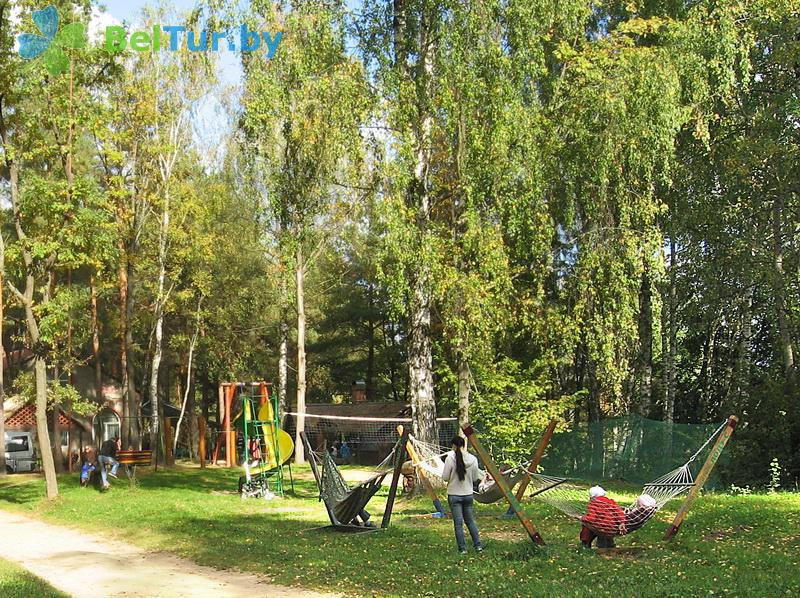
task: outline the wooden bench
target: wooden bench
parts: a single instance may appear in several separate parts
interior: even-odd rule
[[[126,472],[131,481],[135,481],[136,465],[148,466],[152,465],[152,458],[153,452],[150,450],[126,450],[124,451],[117,451],[116,459],[120,464],[125,466]]]

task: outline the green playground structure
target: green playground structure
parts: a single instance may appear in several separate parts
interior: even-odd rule
[[[290,459],[294,451],[294,441],[281,427],[279,408],[277,395],[269,392],[270,384],[263,382],[236,383],[242,408],[236,419],[240,420],[243,444],[241,463],[245,473],[239,479],[239,491],[242,498],[271,498],[284,495],[285,485],[284,466],[288,466],[290,483],[293,491],[293,479],[291,470]]]

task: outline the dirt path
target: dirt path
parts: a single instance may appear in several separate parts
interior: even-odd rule
[[[230,571],[221,571],[198,565],[188,560],[164,553],[153,554],[121,542],[104,539],[77,531],[45,523],[16,514],[0,511],[0,555],[19,564],[57,588],[73,596],[97,598],[103,596],[128,597],[140,596],[153,597],[241,597],[268,596],[272,598],[335,596],[272,584],[260,576]]]

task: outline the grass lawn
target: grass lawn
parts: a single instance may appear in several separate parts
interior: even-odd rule
[[[12,562],[0,558],[0,595],[4,598],[58,598],[67,596],[39,578]],[[9,539],[3,539],[4,544]]]
[[[174,552],[206,565],[261,573],[282,584],[368,596],[766,596],[800,596],[800,494],[734,496],[709,494],[699,498],[677,538],[667,545],[660,540],[679,502],[670,505],[644,528],[618,540],[619,554],[603,555],[577,547],[578,526],[546,505],[535,503],[527,509],[548,545],[533,547],[516,519],[503,519],[504,505],[478,505],[478,523],[487,546],[482,554],[459,555],[455,549],[451,522],[423,517],[431,508],[427,499],[398,499],[389,531],[362,535],[328,533],[309,530],[327,523],[324,507],[316,500],[316,488],[307,469],[295,473],[296,496],[281,500],[241,500],[235,492],[239,471],[180,467],[156,473],[141,472],[139,488],[130,488],[122,478],[106,493],[78,487],[77,475],[60,477],[60,498],[50,503],[43,500],[43,480],[32,476],[9,476],[0,482],[0,508],[19,511],[49,521],[115,537],[148,548]],[[610,496],[634,499],[635,488],[610,488]],[[378,521],[387,489],[369,506]]]

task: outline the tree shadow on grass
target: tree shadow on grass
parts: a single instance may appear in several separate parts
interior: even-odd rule
[[[232,568],[268,576],[273,581],[286,585],[299,585],[305,588],[371,595],[388,593],[403,595],[414,582],[411,576],[423,571],[425,579],[441,576],[443,569],[435,564],[445,553],[454,563],[458,563],[458,556],[452,545],[452,533],[442,533],[441,529],[419,529],[397,526],[367,534],[346,534],[319,528],[328,524],[324,519],[315,520],[301,513],[294,517],[281,513],[268,512],[238,516],[191,517],[161,529],[175,540],[183,554],[199,563],[225,569]],[[513,550],[499,541],[496,545],[506,553],[523,554],[520,547]],[[382,514],[376,510],[372,517],[378,523]]]
[[[8,479],[0,483],[0,505],[4,502],[16,504],[33,504],[44,498],[44,484],[43,479],[29,479],[19,482]]]
[[[169,489],[169,490],[224,494],[238,494],[239,477],[244,474],[241,468],[212,468],[204,469],[178,467],[172,468],[159,467],[158,472],[151,468],[140,468],[137,472],[135,484],[130,484],[126,476],[122,473],[114,483],[115,487],[122,489],[130,487],[142,490],[155,489]],[[302,498],[307,498],[318,494],[315,483],[303,480],[295,480],[294,486],[295,490],[293,495],[290,484],[286,481],[287,495]]]

